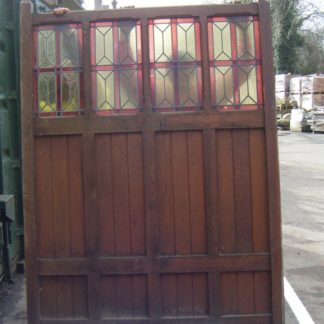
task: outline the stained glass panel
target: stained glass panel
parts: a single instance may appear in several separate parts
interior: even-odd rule
[[[177,29],[178,51],[178,60],[183,62],[190,61],[194,61],[197,59],[196,56],[196,50],[195,31],[195,27],[194,23],[178,23],[177,25]]]
[[[257,102],[257,87],[256,70],[255,66],[251,65],[247,65],[245,66],[240,66],[239,69],[239,84],[240,104],[256,104]]]
[[[156,107],[159,108],[169,107],[173,107],[175,103],[174,96],[174,71],[170,68],[161,68],[155,70],[155,95]]]
[[[60,35],[61,58],[61,65],[67,67],[74,67],[79,65],[79,53],[78,34],[78,30],[76,29],[68,29],[61,32]]]
[[[237,22],[236,26],[236,30],[238,59],[244,60],[248,60],[256,58],[255,57],[255,51],[254,32],[254,28],[253,21],[244,21],[242,22]]]
[[[231,38],[230,23],[228,22],[214,22],[213,25],[213,59],[216,60],[232,60]]]
[[[189,107],[196,106],[200,104],[199,100],[198,91],[198,72],[197,68],[193,67],[186,67],[182,68],[179,68],[178,73],[179,87],[180,107]]]
[[[120,104],[122,109],[130,109],[139,108],[139,97],[138,76],[138,72],[135,70],[122,70],[119,75],[120,83]]]
[[[133,64],[137,62],[137,43],[136,22],[124,22],[119,24],[118,33],[118,64]]]
[[[43,68],[54,67],[56,64],[56,60],[55,62],[56,57],[55,36],[55,31],[53,30],[43,30],[38,32],[38,66],[39,68]]]
[[[221,66],[214,68],[215,84],[215,89],[214,89],[216,96],[216,104],[219,105],[233,105],[234,103],[234,87],[233,72],[233,68],[230,66]]]
[[[171,24],[155,24],[154,27],[154,58],[155,62],[168,62],[172,61],[172,45],[171,28]]]
[[[101,72],[97,72],[96,76],[97,92],[97,104],[98,110],[110,110],[115,109],[116,105],[115,104],[115,91],[114,93],[115,83],[114,72],[112,71],[99,71]]]
[[[96,62],[95,60],[96,65],[106,65],[113,64],[113,33],[112,26],[108,26],[104,27],[98,27],[96,28],[95,37],[95,50]]]
[[[56,95],[57,91],[56,84],[56,75],[53,73],[41,73],[38,77],[38,108],[41,113],[47,113],[56,112],[57,108],[57,104]]]
[[[61,98],[62,106],[62,111],[67,112],[76,111],[78,110],[80,106],[79,89],[79,73],[63,73],[61,77],[61,92],[62,100]]]

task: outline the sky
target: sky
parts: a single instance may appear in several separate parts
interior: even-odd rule
[[[211,2],[217,2],[217,0],[164,0],[160,1],[144,0],[117,0],[117,6],[119,7],[130,6],[134,5],[137,7],[145,7],[160,6],[158,7],[165,6],[170,6],[175,5],[179,6],[188,5],[194,5],[206,3]],[[307,0],[309,1],[320,8],[321,11],[324,11],[324,0]],[[84,2],[85,8],[90,10],[94,8],[94,0],[84,0]],[[103,4],[106,4],[111,6],[111,0],[103,0]]]

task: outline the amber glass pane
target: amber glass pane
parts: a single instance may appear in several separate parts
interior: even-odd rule
[[[234,104],[234,93],[233,72],[233,68],[230,66],[219,66],[221,67],[217,67],[214,69],[215,77],[215,92],[216,104],[219,105],[230,105]]]
[[[122,70],[124,71],[120,71],[120,98],[121,102],[120,104],[122,109],[124,108],[128,109],[137,108],[139,107],[138,97],[139,99],[138,88],[138,72],[135,70]]]
[[[107,26],[109,27],[98,27],[96,28],[95,37],[95,47],[96,61],[96,65],[109,65],[113,64],[113,31],[111,26]]]
[[[238,58],[241,59],[247,59],[247,60],[256,58],[255,57],[255,50],[254,35],[254,31],[253,22],[251,21],[247,21],[243,22],[238,22],[236,26],[237,42]]]
[[[187,67],[183,68],[179,68],[178,71],[179,93],[180,101],[180,105],[184,107],[192,106],[196,106],[200,104],[198,98],[198,87],[197,72],[198,74],[197,68],[191,67]]]
[[[213,50],[214,60],[228,60],[232,59],[231,41],[230,24],[229,22],[216,22],[214,23],[213,24]]]
[[[195,31],[195,27],[193,23],[178,23],[177,26],[178,48],[178,60],[183,62],[190,61],[195,61],[196,59],[196,48]]]
[[[100,71],[96,73],[97,89],[97,109],[100,110],[114,109],[115,107],[114,83],[114,72],[110,71]]]
[[[174,105],[174,71],[170,68],[161,68],[155,70],[155,80],[156,86],[155,84],[156,107],[173,107]]]
[[[243,104],[256,104],[257,102],[257,87],[256,70],[255,66],[251,65],[246,65],[248,66],[240,66],[239,69],[239,85],[240,103]]]
[[[46,113],[55,112],[57,108],[56,95],[56,77],[55,73],[41,73],[38,77],[38,99],[39,111],[42,113]]]
[[[63,73],[61,76],[61,81],[62,111],[66,112],[75,111],[79,110],[80,105],[79,92],[79,73]]]
[[[79,52],[78,35],[78,31],[75,29],[68,29],[70,30],[62,31],[60,34],[61,56],[61,66],[69,67],[78,66],[79,64]]]
[[[132,64],[137,62],[137,49],[136,28],[136,24],[132,22],[119,23],[118,34],[118,49],[119,47],[118,54],[119,52],[118,59],[118,64]]]
[[[56,64],[55,59],[56,55],[55,44],[55,34],[54,30],[44,30],[38,32],[38,67],[43,68],[54,67]]]
[[[154,58],[155,62],[168,62],[172,61],[172,46],[171,29],[171,25],[169,24],[155,24],[154,27]]]

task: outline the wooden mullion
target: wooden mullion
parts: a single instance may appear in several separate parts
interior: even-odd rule
[[[217,217],[217,195],[216,160],[216,133],[215,129],[206,129],[203,131],[204,137],[204,144],[205,176],[206,198],[206,214],[207,218],[208,238],[208,256],[214,256],[218,255],[218,245],[219,245]]]
[[[92,92],[93,94],[92,88],[94,85],[92,84],[91,65],[91,53],[92,49],[91,45],[91,41],[90,22],[87,20],[82,22],[83,44],[82,53],[83,75],[83,85],[84,93],[79,96],[83,96],[84,106],[84,112],[85,116],[89,116],[95,114],[95,111],[93,110],[94,104],[94,98],[92,98]]]
[[[96,185],[95,154],[95,134],[87,133],[83,135],[83,144],[82,148],[83,160],[83,176],[84,198],[85,217],[86,225],[86,244],[87,258],[92,265],[87,274],[88,290],[88,300],[89,318],[95,320],[100,318],[100,297],[98,292],[99,290],[99,274],[95,266],[97,258],[97,221],[98,217],[97,208]]]
[[[33,58],[32,44],[33,44],[32,18],[31,14],[32,10],[32,5],[30,1],[22,1],[20,5],[20,39],[21,93],[21,123],[22,131],[21,135],[22,145],[22,160],[23,168],[22,172],[23,188],[23,204],[25,236],[26,275],[27,281],[27,302],[28,324],[35,324],[39,323],[40,315],[39,288],[38,268],[37,259],[38,250],[37,229],[37,224],[35,212],[34,183],[34,138],[33,115]]]
[[[155,143],[155,133],[151,131],[143,132],[144,171],[145,204],[146,224],[146,252],[147,258],[154,260],[159,256],[159,227],[157,196],[156,160]],[[149,317],[154,320],[158,321],[161,317],[161,305],[160,282],[160,277],[158,272],[156,272],[156,267],[153,267],[148,275],[148,297]]]
[[[272,285],[272,301],[273,323],[284,323],[283,276],[282,252],[281,243],[281,226],[280,195],[279,168],[276,121],[274,95],[274,86],[273,63],[271,37],[270,4],[263,0],[259,0],[260,37],[261,42],[263,83],[264,95],[265,125],[267,165],[268,195],[268,208],[270,224],[271,267]]]
[[[208,48],[209,50],[208,41],[208,23],[207,16],[200,16],[199,18],[201,26],[201,33],[200,37],[201,37],[202,59],[202,63],[203,85],[203,106],[205,110],[210,110],[211,108],[211,96],[210,77],[209,72],[210,74],[209,61],[209,57]]]
[[[151,96],[150,73],[150,64],[149,41],[148,18],[143,18],[142,20],[141,18],[142,46],[142,58],[143,76],[143,80],[144,88],[143,86],[144,110],[146,112],[151,111],[152,107]]]

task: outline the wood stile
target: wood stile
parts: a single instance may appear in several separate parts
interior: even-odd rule
[[[272,92],[271,39],[269,28],[269,5],[263,0],[258,4],[132,9],[69,13],[58,17],[52,14],[31,14],[30,1],[21,2],[22,131],[23,154],[28,313],[28,323],[256,323],[283,323],[281,245],[278,163]],[[211,97],[210,76],[213,67],[208,49],[210,38],[209,17],[231,17],[234,22],[245,16],[259,16],[261,56],[262,78],[264,101],[252,110],[219,111]],[[196,111],[170,111],[161,113],[152,109],[154,103],[153,70],[157,67],[150,60],[150,30],[153,19],[185,18],[198,18],[201,53],[201,88],[202,107]],[[50,117],[33,116],[33,70],[34,64],[32,43],[34,26],[73,24],[81,25],[82,41],[82,69],[80,75],[83,92],[83,113],[79,115]],[[99,115],[94,109],[97,100],[93,81],[92,22],[139,20],[141,41],[142,97],[143,110],[135,114]],[[236,88],[236,100],[244,89]]]

